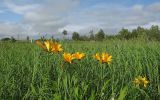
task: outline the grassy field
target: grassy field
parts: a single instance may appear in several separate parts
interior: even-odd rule
[[[5,43],[0,42],[0,99],[3,100],[3,99],[8,100],[12,99],[16,100],[21,99],[31,99],[62,100],[106,100],[110,99],[127,100],[156,100],[160,99],[160,43],[158,42],[129,41],[111,40],[110,41],[98,42],[80,42],[70,41],[61,43],[64,51],[71,53],[79,51],[85,53],[86,57],[80,61],[75,61],[71,64],[64,63],[63,59],[62,54],[50,54],[44,51],[34,43]],[[110,65],[100,63],[94,59],[93,59],[92,55],[98,52],[107,52],[113,56],[112,61]],[[142,86],[137,87],[133,84],[133,80],[138,76],[146,76],[149,83],[146,88]]]

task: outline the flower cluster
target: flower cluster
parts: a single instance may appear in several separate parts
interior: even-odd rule
[[[48,40],[47,40],[43,42],[42,42],[38,40],[36,42],[37,46],[38,45],[44,50],[48,52],[50,52],[57,53],[62,51],[63,50],[61,46],[61,44],[59,44],[59,43]]]
[[[36,44],[41,47],[44,51],[52,53],[58,53],[62,51],[63,51],[61,44],[58,43],[50,40],[45,40],[47,41],[42,42],[38,40],[34,42],[36,43]],[[76,59],[81,60],[84,56],[85,58],[85,54],[83,53],[77,52],[72,54],[64,52],[63,57],[65,62],[70,63],[72,63],[72,60]]]
[[[97,52],[94,56],[93,54],[93,58],[94,58],[99,61],[101,62],[99,63],[106,63],[110,64],[112,59],[112,56],[105,52],[104,51],[101,55],[98,53]]]
[[[74,58],[79,60],[83,58],[85,55],[84,53],[77,52],[71,55],[74,57]]]
[[[48,40],[47,40],[43,42],[42,42],[38,40],[36,41],[35,41],[37,45],[41,47],[44,51],[51,53],[58,53],[62,51],[63,51],[61,44],[60,44],[57,42],[52,41]],[[85,57],[85,53],[76,52],[71,54],[71,53],[64,52],[63,55],[64,62],[71,64],[75,59],[80,60]],[[112,58],[113,57],[106,52],[102,52],[101,54],[97,53],[94,56],[93,54],[93,58],[97,60],[98,61],[103,64],[104,63],[111,64]],[[147,87],[147,85],[149,82],[146,77],[139,76],[135,78],[133,82],[136,86],[142,86]]]
[[[64,55],[63,53],[64,61],[68,63],[72,63],[72,60],[76,59],[81,60],[85,55],[86,54],[77,52],[73,54],[67,53],[65,51]]]
[[[136,86],[141,86],[139,85],[146,87],[147,87],[147,85],[149,82],[146,77],[139,76],[135,78],[134,81],[133,81]]]
[[[74,58],[72,54],[68,53],[64,53],[63,55],[64,59],[65,62],[72,63],[72,61]]]

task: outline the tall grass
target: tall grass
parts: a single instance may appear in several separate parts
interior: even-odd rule
[[[124,99],[129,100],[160,99],[160,77],[159,79],[160,72],[160,46],[159,42],[128,41],[110,40],[112,41],[96,42],[81,42],[83,41],[76,42],[74,41],[62,42],[62,45],[65,51],[70,53],[79,51],[86,53],[86,57],[80,61],[76,61],[71,64],[67,64],[63,62],[63,58],[61,54],[49,54],[43,51],[43,50],[33,43],[0,43],[0,98],[5,100],[14,99],[38,99],[71,100],[80,100],[84,99],[89,100],[94,100],[117,99],[122,100]],[[109,65],[105,64],[101,64],[91,57],[92,55],[98,52],[100,53],[105,51],[113,56],[112,64]],[[147,88],[141,87],[135,87],[133,83],[134,78],[140,75],[146,76],[149,81]]]

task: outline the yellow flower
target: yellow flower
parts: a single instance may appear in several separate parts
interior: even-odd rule
[[[44,43],[43,44],[40,40],[36,40],[35,43],[39,46],[46,51],[47,51],[47,49]]]
[[[139,86],[141,84],[139,79],[137,78],[136,77],[134,81],[133,81],[136,86]]]
[[[134,81],[133,81],[136,86],[142,85],[141,86],[147,87],[147,85],[149,82],[146,77],[138,76],[137,79],[136,77]]]
[[[57,43],[58,42],[55,42],[52,47],[52,52],[57,53],[62,51],[63,49],[62,50],[61,44]]]
[[[68,63],[72,63],[72,61],[74,58],[72,54],[68,53],[64,53],[63,55],[64,59],[64,61]]]
[[[99,53],[95,53],[97,54],[93,55],[93,58],[97,59],[95,60],[100,60],[100,56]]]
[[[86,54],[82,53],[77,52],[73,54],[72,53],[73,57],[76,57],[74,58],[79,60],[82,59],[85,55]]]
[[[59,44],[56,42],[51,41],[47,40],[43,42],[45,43],[39,41],[38,39],[36,42],[37,46],[38,45],[43,49],[48,52],[52,52],[56,53],[61,51],[64,49],[61,48],[61,44]]]
[[[111,60],[112,60],[112,56],[107,53],[103,52],[105,53],[102,53],[102,56],[100,62],[102,63],[106,63],[110,64]]]
[[[149,82],[146,77],[142,77],[144,78],[141,78],[141,82],[142,82],[144,87],[147,87],[147,85]]]
[[[106,63],[110,64],[112,59],[112,56],[105,52],[103,52],[100,56],[99,53],[97,53],[94,55],[93,56],[94,58],[102,63]]]
[[[44,42],[44,43],[46,47],[48,52],[51,52],[52,51],[53,43],[52,41],[47,40],[45,41]]]

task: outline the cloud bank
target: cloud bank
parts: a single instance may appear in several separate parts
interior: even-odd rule
[[[84,1],[80,0],[46,0],[42,2],[41,0],[37,0],[37,2],[23,2],[20,0],[7,0],[3,2],[3,6],[8,10],[0,10],[0,15],[5,13],[6,12],[11,12],[18,15],[22,17],[22,19],[18,21],[14,22],[9,21],[5,20],[0,22],[0,37],[5,36],[15,36],[19,34],[23,37],[27,36],[31,36],[33,37],[46,34],[51,35],[57,35],[65,29],[70,33],[74,31],[81,32],[79,33],[84,34],[92,30],[96,31],[101,28],[107,33],[110,34],[114,34],[116,33],[123,27],[132,29],[138,26],[143,26],[147,28],[154,24],[160,25],[160,3],[153,3],[149,5],[145,5],[135,4],[131,6],[118,5],[116,4],[110,5],[99,3],[94,4],[87,7],[82,8],[80,3]]]

